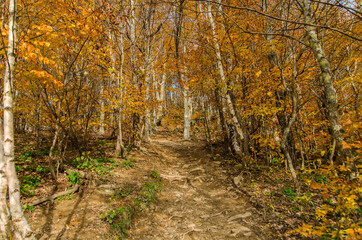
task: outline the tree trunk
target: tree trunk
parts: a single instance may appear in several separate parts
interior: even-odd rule
[[[339,116],[337,104],[337,95],[333,83],[330,63],[327,58],[316,32],[316,28],[314,26],[310,26],[313,24],[311,8],[309,0],[304,0],[304,3],[302,11],[304,19],[304,21],[309,25],[305,25],[305,29],[309,40],[310,46],[318,63],[319,67],[321,71],[321,77],[322,83],[324,87],[324,95],[326,107],[328,122],[329,120],[331,134],[333,139],[336,143],[336,154],[345,157],[348,155],[347,149],[344,149],[342,144],[343,140],[342,132],[343,134],[343,129],[339,121]]]
[[[286,119],[286,125],[283,130],[282,135],[281,145],[281,149],[286,159],[286,162],[289,167],[292,177],[293,181],[295,185],[297,197],[298,196],[300,195],[300,187],[299,183],[294,166],[293,160],[290,154],[290,150],[288,147],[289,145],[288,140],[290,135],[291,137],[292,128],[296,120],[297,114],[297,99],[295,91],[295,80],[297,76],[297,65],[294,53],[293,51],[293,70],[291,88],[286,90],[290,95],[292,100],[292,113],[290,119]],[[294,142],[294,137],[293,140]]]
[[[192,113],[191,112],[191,102],[189,88],[186,78],[183,73],[181,75],[183,79],[182,80],[184,83],[183,95],[184,99],[184,139],[189,141],[190,137],[191,117]]]
[[[118,119],[118,132],[116,150],[116,155],[120,155],[122,157],[124,156],[125,150],[123,142],[122,119],[123,121],[123,89],[124,91],[123,82],[123,75],[124,55],[123,36],[123,28],[121,31],[121,35],[119,36],[120,44],[120,55],[121,59],[119,73],[119,83],[120,97],[120,101]],[[113,52],[112,50],[112,54],[114,54]]]
[[[233,139],[233,143],[234,149],[237,153],[239,155],[242,157],[244,156],[244,152],[242,150],[240,146],[243,142],[245,137],[243,132],[242,127],[237,118],[236,111],[233,104],[231,98],[229,90],[225,90],[226,97],[226,101],[232,120],[235,130],[237,134],[237,138],[238,140]],[[227,84],[226,83],[226,78],[223,65],[222,62],[220,47],[217,41],[217,37],[215,24],[213,19],[212,12],[211,4],[207,2],[207,12],[209,20],[211,26],[213,45],[214,43],[214,49],[216,54],[218,70],[219,70],[219,74],[223,85]]]
[[[165,95],[166,77],[167,79],[166,70],[166,62],[164,62],[163,65],[163,71],[161,80],[160,84],[160,88],[157,101],[158,101],[158,105],[156,115],[156,124],[157,126],[161,126],[162,125],[161,121],[162,123],[163,112],[165,104]]]
[[[16,44],[17,40],[16,35],[16,8],[17,0],[9,0],[9,38],[6,69],[4,80],[4,147],[4,156],[6,164],[6,172],[8,183],[9,205],[12,223],[14,227],[15,238],[20,239],[35,239],[32,231],[23,213],[20,200],[20,192],[19,181],[16,174],[14,159],[14,126],[13,105],[14,107],[13,98],[13,89],[14,73],[16,53]]]
[[[289,154],[288,154],[292,161],[294,166],[297,166],[296,155],[295,141],[294,136],[292,131],[288,131],[287,140],[285,143],[285,147]],[[288,126],[288,116],[285,111],[281,111],[277,113],[277,116],[278,120],[282,133],[285,132],[285,131]],[[283,103],[283,101],[287,101],[287,97],[288,93],[286,90],[277,91],[276,94],[277,99],[276,104],[277,107],[281,107]]]
[[[150,39],[147,39],[145,58],[145,75],[146,73],[145,82],[146,87],[145,100],[145,109],[146,107],[145,114],[145,133],[144,138],[145,136],[145,141],[148,142],[152,139],[150,138],[151,132],[151,111],[150,107],[151,103],[151,97],[150,86],[152,77],[151,70],[151,50]]]
[[[106,134],[105,133],[105,129],[104,125],[105,119],[105,109],[104,111],[105,106],[104,91],[104,83],[102,79],[101,81],[100,98],[100,105],[101,103],[100,112],[100,124],[99,133],[102,135]]]
[[[3,129],[2,120],[0,120],[0,238],[9,239],[11,235],[10,219],[10,215],[8,206],[7,201],[7,188],[8,186],[6,174],[6,164],[4,156],[3,141]]]
[[[185,140],[189,140],[190,138],[191,116],[192,115],[191,110],[191,103],[190,94],[187,77],[185,73],[187,72],[185,65],[182,72],[181,67],[181,63],[180,48],[184,55],[186,52],[186,47],[181,42],[182,31],[183,19],[183,6],[184,0],[179,1],[181,2],[175,2],[179,4],[178,7],[175,3],[175,37],[174,35],[176,54],[176,63],[179,77],[183,85],[183,89],[184,111],[184,132],[183,130]],[[185,63],[183,61],[183,66]]]

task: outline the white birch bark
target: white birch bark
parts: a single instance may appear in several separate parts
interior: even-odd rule
[[[153,107],[152,114],[152,130],[153,128],[156,132],[157,130],[157,112],[160,96],[160,94],[158,90],[158,80],[156,79],[156,75],[155,70],[156,69],[152,68],[152,89],[154,93],[153,95],[155,98],[157,102],[155,107]]]
[[[16,54],[16,8],[17,0],[9,0],[9,25],[8,48],[6,70],[4,80],[4,147],[4,155],[6,163],[6,173],[8,181],[9,207],[11,216],[12,224],[15,230],[14,233],[16,239],[35,239],[34,235],[23,213],[20,200],[20,190],[19,181],[16,174],[14,159],[14,126],[13,105],[14,107],[13,98],[13,89],[14,73]]]
[[[209,20],[211,28],[212,34],[212,38],[215,50],[218,69],[220,77],[222,81],[222,85],[226,83],[226,78],[223,65],[222,64],[222,59],[221,54],[220,47],[217,40],[217,36],[216,29],[212,14],[212,8],[210,3],[207,3],[207,13]],[[230,94],[229,95],[227,89],[225,93],[226,97],[227,106],[231,115],[232,120],[234,125],[235,125],[235,129],[241,142],[244,140],[244,134],[242,130],[242,128],[237,118],[236,112],[233,105]],[[236,148],[240,151],[237,153],[242,155],[240,148]]]
[[[123,156],[124,152],[123,137],[122,125],[123,115],[123,75],[124,55],[123,36],[123,25],[122,28],[121,33],[119,37],[120,45],[120,55],[121,59],[119,73],[118,78],[119,76],[119,80],[120,100],[119,111],[118,120],[118,132],[116,150],[116,154],[119,155]]]
[[[190,138],[191,118],[192,114],[192,104],[190,94],[190,90],[188,84],[187,73],[187,69],[184,63],[184,70],[185,71],[181,72],[181,80],[184,84],[183,92],[184,102],[184,138],[185,140],[189,140]],[[184,54],[186,54],[187,53],[186,48],[186,46],[184,46],[183,49]]]
[[[159,102],[157,110],[157,115],[156,113],[157,119],[157,125],[161,125],[161,124],[163,113],[164,108],[165,104],[165,95],[166,77],[167,79],[166,70],[166,62],[164,62],[163,65],[163,72],[160,85],[159,99],[158,100]]]
[[[150,110],[151,93],[150,88],[152,80],[152,71],[151,73],[152,60],[151,53],[152,51],[150,31],[151,25],[150,20],[150,16],[148,16],[146,20],[145,28],[145,34],[144,38],[146,46],[145,47],[145,60],[144,58],[145,65],[144,69],[145,73],[145,83],[146,87],[145,100],[145,136],[144,134],[145,141],[149,142],[151,139],[150,140],[151,130],[151,108]],[[147,9],[146,13],[148,13],[151,6],[147,5]]]
[[[183,90],[184,102],[184,138],[185,140],[189,140],[190,138],[191,117],[191,109],[190,104],[191,106],[190,98],[189,87],[186,85],[185,85]],[[184,76],[183,74],[182,76]]]
[[[146,87],[145,106],[146,104],[145,115],[145,139],[148,143],[151,139],[150,140],[151,128],[151,110],[149,105],[151,100],[150,93],[151,75],[149,67],[150,63],[150,56],[146,56],[146,65],[147,65],[145,70],[146,72],[146,76],[145,81]],[[147,55],[149,55],[148,52]]]
[[[8,208],[7,199],[7,188],[8,186],[6,174],[6,162],[4,157],[3,140],[3,128],[2,119],[0,119],[0,238],[2,238],[6,239],[10,238],[10,213]],[[4,29],[5,19],[4,14],[5,16],[4,12],[3,12],[1,21],[2,25],[0,30]],[[4,0],[2,7],[2,9],[6,9],[6,3]]]
[[[11,230],[10,225],[10,215],[7,202],[7,190],[8,186],[6,174],[6,164],[4,156],[3,143],[3,129],[2,120],[0,120],[0,238],[9,239]]]
[[[104,108],[105,108],[104,91],[104,84],[102,80],[101,79],[100,99],[100,106],[101,104],[100,111],[100,124],[99,133],[102,135],[104,135],[105,131],[104,123],[105,121],[105,113]]]

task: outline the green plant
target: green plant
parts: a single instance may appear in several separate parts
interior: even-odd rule
[[[21,185],[20,189],[23,194],[26,195],[35,195],[35,191],[34,191],[36,187],[38,187],[41,183],[40,177],[36,176],[28,175],[21,178]]]
[[[152,170],[150,174],[151,177],[155,179],[160,180],[160,173],[159,172],[156,168]]]
[[[127,230],[129,227],[131,222],[132,212],[130,209],[127,209],[122,206],[119,207],[115,209],[108,210],[106,214],[102,214],[101,217],[103,220],[110,224],[111,228],[115,231],[116,237],[121,237],[123,240],[127,234]]]
[[[36,171],[37,167],[38,169],[39,164],[36,162],[30,162],[28,166],[27,165],[27,170],[30,171]]]
[[[289,210],[295,213],[301,212],[299,211],[301,210],[297,207],[290,207]]]
[[[16,168],[16,172],[20,172],[24,171],[24,168],[21,166],[16,165],[15,168]]]
[[[155,181],[146,182],[142,187],[138,197],[135,201],[135,205],[136,209],[142,210],[143,209],[155,201],[155,194],[161,190],[161,185],[159,181],[157,180],[153,180]]]
[[[282,166],[283,163],[282,160],[281,160],[277,158],[273,158],[271,161],[271,164],[275,166],[280,166],[278,167]]]
[[[17,158],[19,161],[23,161],[30,160],[34,157],[39,156],[39,157],[49,155],[50,150],[50,146],[49,146],[42,148],[43,149],[37,151],[32,149],[28,150],[28,147],[23,148],[24,151],[22,152],[21,153],[19,157]]]
[[[134,162],[130,159],[127,159],[125,160],[120,164],[127,169],[127,170],[135,166]]]
[[[23,210],[26,211],[32,212],[35,208],[36,207],[32,206],[26,205],[27,206],[22,206]]]
[[[106,141],[102,140],[97,140],[94,142],[98,145],[102,145],[106,144]]]
[[[67,194],[59,197],[56,199],[60,201],[65,200],[70,200],[74,199],[74,195],[70,193]]]
[[[77,165],[77,169],[90,169],[94,168],[94,164],[95,165],[90,159],[83,159],[83,157],[82,155],[81,160],[86,160],[81,162]]]
[[[89,169],[93,170],[99,175],[108,175],[110,174],[110,170],[114,169],[118,167],[118,163],[115,162],[115,160],[102,157],[96,158],[92,158],[88,156],[84,153],[81,154],[83,155],[72,160],[72,165],[74,166],[78,169]]]
[[[47,167],[37,166],[36,171],[39,173],[44,173],[49,171],[49,168]]]
[[[314,205],[315,204],[311,201],[311,197],[316,194],[312,194],[309,192],[307,193],[302,196],[296,198],[300,203],[305,205],[308,206],[313,207]]]
[[[283,188],[282,190],[282,194],[286,196],[290,197],[294,199],[296,196],[296,195],[295,191],[291,188]]]
[[[21,153],[19,157],[17,158],[20,162],[21,161],[31,160],[34,155],[35,155],[34,152],[35,151],[29,150],[31,151],[26,151]]]
[[[71,186],[73,186],[77,184],[81,184],[83,182],[80,179],[81,175],[80,173],[73,171],[68,170],[67,173],[67,177],[69,181]]]
[[[115,196],[116,198],[125,197],[131,194],[132,193],[132,189],[128,188],[126,189],[120,189],[120,192],[116,195]]]
[[[105,165],[100,165],[96,167],[95,168],[96,173],[99,175],[110,175],[111,171],[112,170],[118,167],[120,165],[117,163],[111,163],[113,164]]]
[[[41,150],[39,152],[39,156],[45,156],[49,155],[50,151],[50,148],[52,147],[48,146],[46,147],[45,147]]]
[[[315,180],[316,182],[321,184],[324,183],[328,183],[328,180],[326,175],[315,175]]]
[[[95,161],[96,161],[100,163],[115,163],[115,160],[110,158],[98,157],[100,158],[94,159],[92,160]]]

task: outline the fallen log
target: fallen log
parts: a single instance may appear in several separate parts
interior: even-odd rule
[[[47,201],[52,201],[59,197],[72,193],[74,193],[79,190],[80,187],[77,183],[74,187],[74,188],[61,192],[53,194],[53,195],[41,198],[34,201],[26,205],[31,206],[35,206],[43,203]]]

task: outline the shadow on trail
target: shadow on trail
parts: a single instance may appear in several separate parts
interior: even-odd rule
[[[81,202],[83,200],[84,194],[84,189],[82,188],[80,188],[78,199],[74,205],[73,209],[72,210],[68,216],[66,221],[65,224],[62,229],[59,233],[56,238],[56,240],[60,240],[65,232],[66,232],[67,228],[70,223],[73,216],[75,212],[78,208],[78,206]]]

